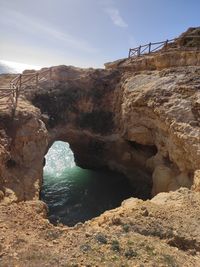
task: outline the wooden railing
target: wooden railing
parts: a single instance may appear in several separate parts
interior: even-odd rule
[[[0,87],[0,106],[4,105],[5,107],[5,103],[8,103],[12,110],[12,112],[14,117],[19,97],[22,92],[23,92],[27,85],[31,85],[38,86],[38,84],[42,79],[47,78],[51,80],[52,78],[52,68],[48,68],[42,71],[36,71],[32,73],[28,73],[20,74],[12,80],[11,81],[9,87]],[[148,54],[156,52],[161,49],[164,51],[168,49],[173,42],[176,46],[178,44],[174,41],[180,40],[178,39],[183,40],[189,38],[191,39],[196,38],[200,38],[200,36],[183,36],[185,37],[177,38],[160,42],[152,43],[151,42],[147,44],[133,48],[129,49],[129,52],[128,57],[131,58],[139,57],[139,56]]]
[[[9,103],[8,104],[11,108],[14,117],[19,97],[22,92],[24,92],[25,88],[29,85],[38,86],[39,82],[46,78],[47,79],[51,80],[52,78],[52,68],[49,68],[42,71],[36,71],[32,73],[28,73],[20,74],[10,81],[10,83],[9,87],[1,87],[0,90],[0,106],[5,105],[5,103]]]
[[[176,44],[175,41],[180,40],[195,38],[200,38],[200,36],[185,36],[181,38],[177,38],[160,42],[152,43],[151,42],[147,44],[138,46],[139,47],[134,48],[130,48],[129,51],[128,58],[137,57],[141,56],[142,55],[149,54],[157,51],[161,49],[165,49],[162,51],[166,51],[170,46],[168,45],[172,43]]]

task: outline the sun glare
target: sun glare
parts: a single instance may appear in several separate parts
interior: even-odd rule
[[[26,69],[31,69],[38,70],[42,67],[41,66],[26,64],[18,62],[9,61],[3,60],[1,60],[1,62],[14,70],[19,73],[23,72]]]

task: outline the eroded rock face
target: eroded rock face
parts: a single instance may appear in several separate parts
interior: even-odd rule
[[[136,75],[125,80],[123,87],[124,91],[122,109],[122,120],[124,125],[123,130],[124,138],[145,145],[150,145],[154,144],[158,150],[157,155],[147,161],[147,165],[153,172],[153,181],[159,181],[163,186],[157,186],[161,189],[155,189],[156,192],[167,190],[182,186],[187,186],[191,185],[194,171],[200,167],[200,129],[199,116],[196,107],[200,97],[199,90],[199,81],[200,67],[191,67],[183,68],[170,69],[162,71],[144,72]],[[164,185],[161,181],[163,179],[167,184]]]
[[[1,162],[1,184],[6,201],[16,201],[36,199],[39,197],[39,193],[42,180],[42,173],[44,153],[48,144],[48,133],[44,123],[40,119],[40,112],[33,107],[29,109],[27,113],[21,112],[19,107],[19,112],[16,118],[11,120],[7,128],[3,122],[1,125],[5,130],[1,140],[2,143],[7,143],[3,146],[1,146],[1,152],[0,156]]]
[[[52,80],[42,79],[37,86],[31,85],[26,87],[19,103],[14,121],[8,116],[10,122],[2,118],[1,128],[0,167],[1,172],[0,185],[1,196],[14,194],[16,199],[20,200],[37,198],[42,180],[43,158],[48,149],[54,141],[61,140],[69,143],[74,153],[76,163],[80,166],[86,168],[107,168],[119,171],[127,175],[133,184],[142,183],[141,190],[151,192],[152,180],[153,182],[152,195],[177,189],[182,186],[190,188],[193,183],[194,175],[198,177],[196,170],[200,169],[200,96],[199,88],[200,84],[200,54],[199,49],[179,51],[171,49],[166,54],[164,51],[134,60],[130,59],[107,65],[107,70],[83,69],[64,66],[52,67]],[[199,187],[197,178],[195,178],[195,188]]]
[[[200,192],[200,170],[196,170],[194,174],[193,184],[192,188],[195,192],[196,191]]]

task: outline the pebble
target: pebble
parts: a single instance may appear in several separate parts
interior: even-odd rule
[[[91,237],[93,235],[91,233],[87,232],[85,234],[86,237]]]
[[[148,210],[146,209],[147,208],[143,209],[141,213],[143,217],[144,215],[146,218],[149,214]]]

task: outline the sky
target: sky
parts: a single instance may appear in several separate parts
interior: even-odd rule
[[[80,67],[103,67],[104,63],[127,57],[129,48],[131,48],[151,42],[162,41],[179,36],[183,32],[188,28],[200,26],[200,0],[36,0],[32,1],[24,0],[0,0],[0,59],[6,62],[20,65],[21,63],[32,66],[72,65]]]

